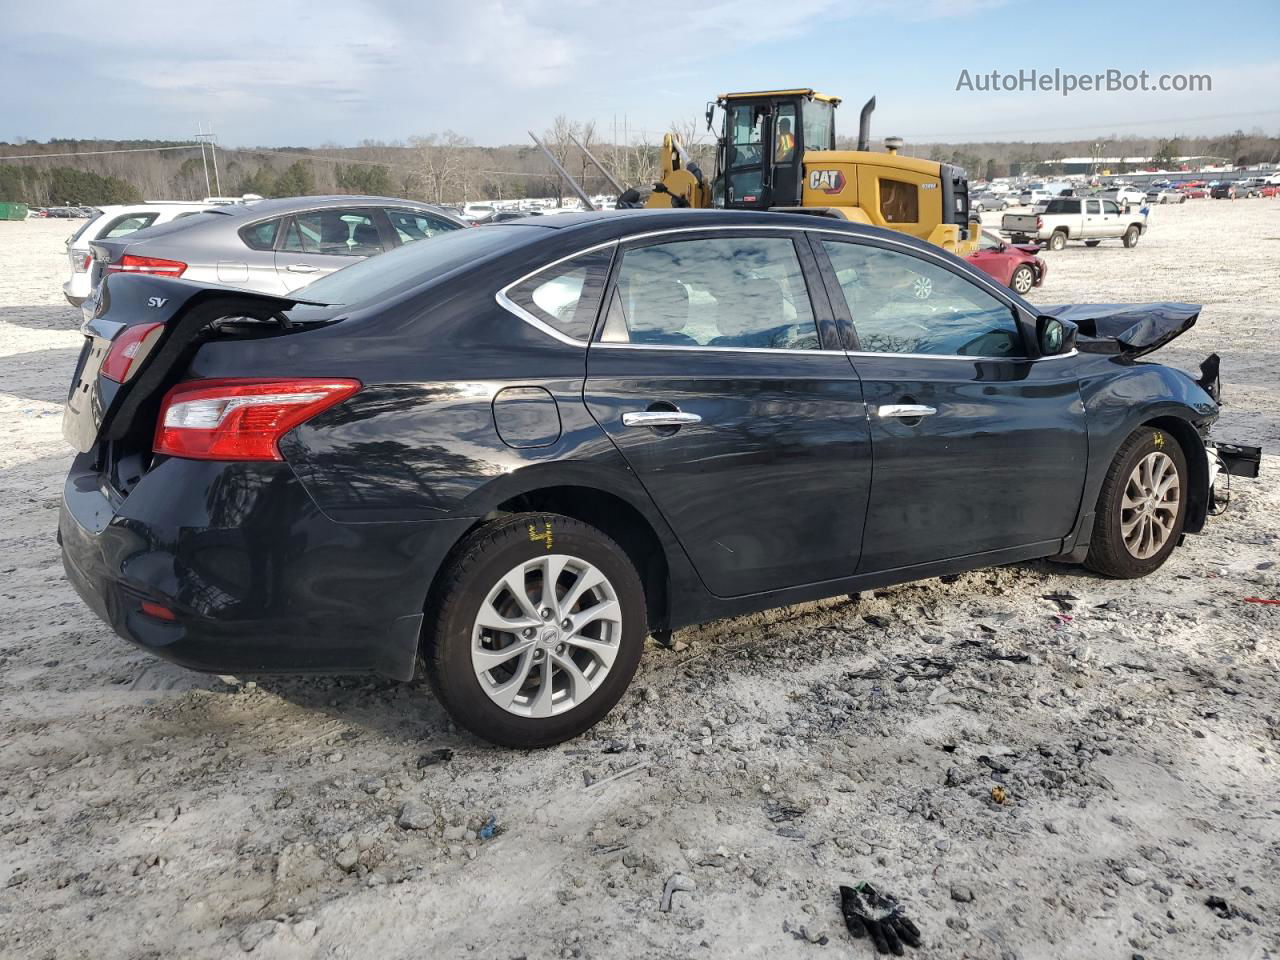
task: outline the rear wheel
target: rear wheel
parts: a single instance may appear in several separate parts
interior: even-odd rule
[[[1165,431],[1144,426],[1131,434],[1122,445],[1106,475],[1096,508],[1095,524],[1085,565],[1108,576],[1127,579],[1144,576],[1159,568],[1172,552],[1181,536],[1186,514],[1188,472],[1184,453],[1175,439]]]
[[[1054,251],[1061,251],[1065,247],[1067,240],[1067,232],[1060,230],[1054,232],[1051,236],[1049,243],[1050,249]]]
[[[1124,234],[1122,239],[1123,245],[1127,248],[1135,247],[1138,243],[1141,231],[1136,225],[1131,225]]]
[[[1016,268],[1011,277],[1010,286],[1014,291],[1025,296],[1033,287],[1035,281],[1034,272],[1030,266],[1025,263]]]
[[[460,545],[442,586],[434,593],[435,619],[423,644],[428,676],[439,699],[456,722],[480,737],[503,746],[529,748],[555,744],[583,733],[605,716],[623,694],[637,668],[647,630],[643,587],[633,564],[618,545],[596,528],[558,514],[517,514],[479,528]]]

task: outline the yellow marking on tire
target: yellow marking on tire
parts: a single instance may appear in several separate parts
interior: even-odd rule
[[[529,535],[529,539],[534,542],[544,542],[549,553],[553,547],[553,540],[552,525],[550,521],[545,521],[543,532],[538,532],[535,524],[529,524],[527,528]]]

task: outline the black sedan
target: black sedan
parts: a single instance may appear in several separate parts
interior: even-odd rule
[[[284,299],[156,276],[112,275],[84,308],[86,340],[65,410],[64,433],[78,451],[65,486],[59,535],[68,576],[87,603],[123,637],[177,663],[217,673],[371,671],[408,681],[421,659],[437,694],[460,724],[497,744],[548,745],[586,731],[616,704],[636,670],[646,635],[725,616],[1037,556],[1080,562],[1106,576],[1137,577],[1158,569],[1182,537],[1205,526],[1215,470],[1256,471],[1256,451],[1215,451],[1206,434],[1218,411],[1214,363],[1200,379],[1136,358],[1191,326],[1199,308],[1183,304],[1037,309],[952,255],[901,234],[803,215],[710,211],[625,211],[516,220],[407,246],[328,276]]]

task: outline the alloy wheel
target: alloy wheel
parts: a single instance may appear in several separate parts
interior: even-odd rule
[[[474,620],[471,643],[472,666],[482,689],[503,710],[522,717],[543,718],[561,714],[579,706],[600,687],[613,665],[622,639],[622,614],[616,591],[602,571],[582,559],[562,554],[552,554],[525,561],[510,570],[489,590]]]
[[[1180,482],[1176,466],[1171,458],[1163,452],[1157,451],[1145,455],[1135,466],[1126,484],[1121,505],[1121,534],[1127,551],[1137,559],[1148,559],[1161,551],[1167,543],[1175,528],[1181,497]]]

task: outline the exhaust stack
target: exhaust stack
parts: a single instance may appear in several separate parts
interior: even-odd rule
[[[859,133],[857,145],[857,150],[864,151],[869,150],[870,124],[870,117],[876,106],[876,99],[873,95],[866,103],[860,112],[859,127]]]

